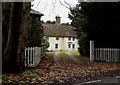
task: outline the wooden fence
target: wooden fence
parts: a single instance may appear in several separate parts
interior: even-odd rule
[[[94,48],[94,41],[90,41],[90,61],[101,61],[114,62],[120,62],[120,49],[118,48]]]
[[[27,67],[36,67],[39,63],[41,60],[41,51],[42,47],[27,47],[29,48],[25,48],[25,57],[24,66]]]

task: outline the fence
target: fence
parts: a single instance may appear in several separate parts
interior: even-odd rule
[[[27,47],[29,48],[25,48],[25,57],[24,66],[27,67],[36,67],[39,63],[41,60],[41,51],[42,47]]]
[[[98,61],[102,61],[115,62],[120,62],[120,49],[116,48],[94,48],[94,41],[90,41],[90,61],[96,61],[94,60]]]

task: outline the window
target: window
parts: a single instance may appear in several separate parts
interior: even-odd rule
[[[56,37],[56,40],[59,40],[59,37]]]
[[[49,40],[49,37],[46,38]]]
[[[46,38],[49,40],[49,37]]]
[[[71,40],[71,37],[69,37],[68,40]]]
[[[55,48],[58,48],[58,44],[55,44]]]
[[[71,48],[71,44],[69,42],[68,47],[69,48]]]
[[[75,41],[75,37],[73,37],[73,41]]]
[[[72,44],[72,48],[74,49],[75,48],[75,44]]]

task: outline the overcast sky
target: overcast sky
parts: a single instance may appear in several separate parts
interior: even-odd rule
[[[44,14],[44,16],[42,16],[41,20],[48,21],[46,20],[55,21],[55,16],[60,16],[61,18],[61,23],[65,23],[70,22],[72,21],[68,18],[68,13],[70,13],[69,8],[68,10],[69,6],[69,5],[73,7],[74,6],[78,3],[78,0],[34,0],[32,3],[32,5],[35,5],[31,8],[34,9]],[[67,3],[70,5],[65,4]],[[62,2],[63,5],[61,5]]]

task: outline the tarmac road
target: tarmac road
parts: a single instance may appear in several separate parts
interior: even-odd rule
[[[105,84],[110,85],[120,85],[120,76],[115,76],[117,77],[106,77],[98,80],[86,82],[79,84],[74,84],[77,85],[107,85]]]

